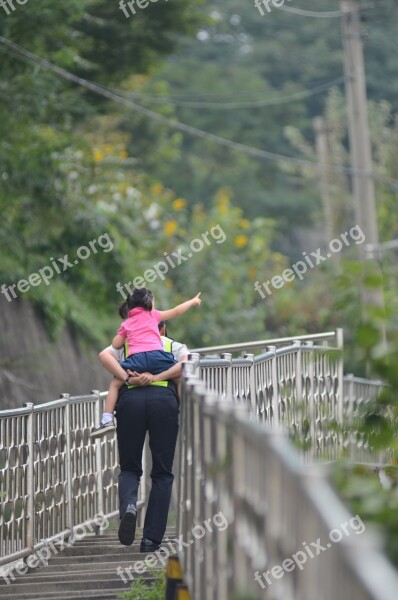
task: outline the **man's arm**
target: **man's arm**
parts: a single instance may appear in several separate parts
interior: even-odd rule
[[[180,377],[182,368],[182,363],[188,360],[188,355],[182,355],[181,361],[171,367],[167,370],[160,373],[156,375],[146,372],[141,374],[136,373],[132,373],[134,377],[132,380],[135,385],[148,385],[152,383],[173,379]]]
[[[121,367],[113,351],[112,347],[108,347],[100,352],[98,357],[102,365],[113,375],[124,382],[126,380],[127,374],[125,370]]]
[[[162,373],[155,375],[148,373],[141,374],[133,371],[128,370],[127,372],[120,366],[119,362],[114,353],[112,347],[108,347],[99,353],[99,359],[102,365],[114,376],[124,382],[128,373],[130,376],[130,381],[131,385],[138,385],[143,386],[148,385],[154,382],[162,381],[179,377],[181,373],[181,363],[189,357],[187,355],[178,363]]]
[[[182,368],[182,362],[179,362],[171,367],[167,370],[156,375],[153,375],[153,382],[157,382],[166,380],[173,379],[180,377]]]

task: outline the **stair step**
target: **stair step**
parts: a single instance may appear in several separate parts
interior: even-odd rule
[[[61,550],[56,547],[57,555],[50,546],[51,555],[47,566],[40,564],[22,576],[15,573],[15,580],[8,584],[0,575],[0,599],[5,598],[9,600],[79,600],[83,598],[99,600],[116,600],[118,593],[129,590],[132,581],[141,577],[146,581],[149,588],[155,580],[154,575],[165,568],[165,562],[160,561],[140,575],[135,572],[134,567],[135,563],[145,561],[147,554],[139,552],[140,540],[143,533],[138,531],[136,540],[130,547],[120,545],[116,532],[112,531],[103,536],[88,536],[81,540],[76,541],[74,545]],[[164,544],[175,539],[175,527],[167,529]]]
[[[32,570],[25,575],[17,575],[16,578],[29,576],[30,579],[34,577],[38,574],[46,574],[50,575],[59,573],[61,569],[68,573],[73,573],[77,576],[80,576],[82,571],[85,573],[93,572],[112,573],[116,573],[118,567],[125,569],[134,565],[137,560],[132,560],[129,556],[129,559],[120,561],[102,563],[93,562],[83,563],[77,559],[73,562],[69,560],[55,564],[53,564],[51,560],[49,566],[42,566]],[[151,567],[151,571],[164,568],[164,567],[159,560],[158,566]],[[3,585],[7,585],[5,581],[0,578],[0,589]],[[140,555],[144,559],[137,559],[140,560],[144,560],[145,555]]]
[[[18,584],[14,583],[7,586],[7,588],[2,587],[0,591],[0,597],[13,598],[17,595],[25,594],[29,594],[31,598],[41,598],[44,593],[55,592],[59,594],[59,592],[74,592],[101,590],[105,588],[109,591],[113,590],[124,591],[128,590],[130,586],[130,581],[124,584],[120,577],[115,577],[111,579],[102,580],[98,578],[94,580],[88,580],[83,579],[78,582],[75,577],[72,581],[65,577],[60,577],[57,581],[51,578],[47,581],[34,584],[30,582],[22,582]],[[142,577],[149,585],[155,581],[153,577],[143,575]]]
[[[27,584],[34,586],[38,584],[49,584],[68,581],[70,583],[76,582],[81,580],[81,572],[77,572],[69,569],[63,569],[62,572],[55,573],[47,573],[47,569],[39,573],[31,573],[17,578],[10,584],[7,586],[19,586]],[[104,572],[103,570],[93,570],[89,569],[84,572],[84,581],[99,581],[106,582],[110,580],[118,579],[123,583],[125,583],[116,571],[116,569]],[[147,570],[143,575],[145,577],[152,578],[154,573],[152,568]],[[138,579],[139,575],[135,573],[133,568],[131,570],[134,579]],[[134,563],[130,563],[126,568],[134,567]],[[125,575],[125,579],[129,579],[127,572]]]

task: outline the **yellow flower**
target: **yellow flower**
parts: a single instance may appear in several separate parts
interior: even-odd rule
[[[221,188],[216,195],[216,200],[218,204],[229,204],[230,198],[230,197],[227,192],[226,188]]]
[[[166,222],[164,226],[164,230],[165,234],[169,237],[173,235],[177,228],[177,222],[174,220],[170,220]]]
[[[227,214],[229,210],[229,208],[228,203],[224,204],[220,204],[218,205],[218,209],[221,214]]]
[[[164,189],[163,185],[159,183],[158,183],[151,185],[151,192],[156,195],[159,195],[163,193]]]
[[[182,210],[187,207],[186,206],[187,204],[185,199],[179,198],[180,199],[176,199],[172,204],[173,208],[177,211]]]
[[[248,277],[251,279],[255,279],[256,277],[257,269],[254,267],[249,267],[248,272]]]
[[[243,229],[248,229],[250,226],[250,221],[247,219],[241,219],[239,223],[239,226]]]
[[[169,289],[171,289],[173,287],[173,283],[171,279],[166,279],[164,283],[165,287]]]
[[[104,150],[106,154],[111,154],[113,150],[113,147],[111,145],[107,144],[106,146],[105,144]]]
[[[97,149],[97,150],[94,151],[93,156],[95,162],[100,162],[104,159],[104,155],[102,151]]]
[[[128,158],[128,154],[126,150],[123,150],[119,152],[119,158],[124,159]]]
[[[224,192],[219,192],[216,197],[217,203],[217,208],[222,214],[226,214],[229,210],[230,200],[229,196]]]
[[[246,246],[248,242],[248,237],[245,235],[239,235],[235,237],[234,242],[235,246],[239,248],[242,248]]]
[[[278,252],[274,252],[273,254],[273,258],[275,265],[282,267],[285,263],[285,258],[282,254]]]

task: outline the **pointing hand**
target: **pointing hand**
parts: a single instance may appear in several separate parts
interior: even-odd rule
[[[192,305],[195,306],[200,306],[201,304],[201,300],[200,295],[201,297],[201,292],[199,292],[192,300]]]

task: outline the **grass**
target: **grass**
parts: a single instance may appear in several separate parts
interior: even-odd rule
[[[154,582],[150,583],[146,582],[144,578],[141,577],[132,583],[129,591],[119,594],[118,597],[121,600],[164,600],[166,584],[166,579],[165,570],[153,573],[149,575],[154,578]]]

